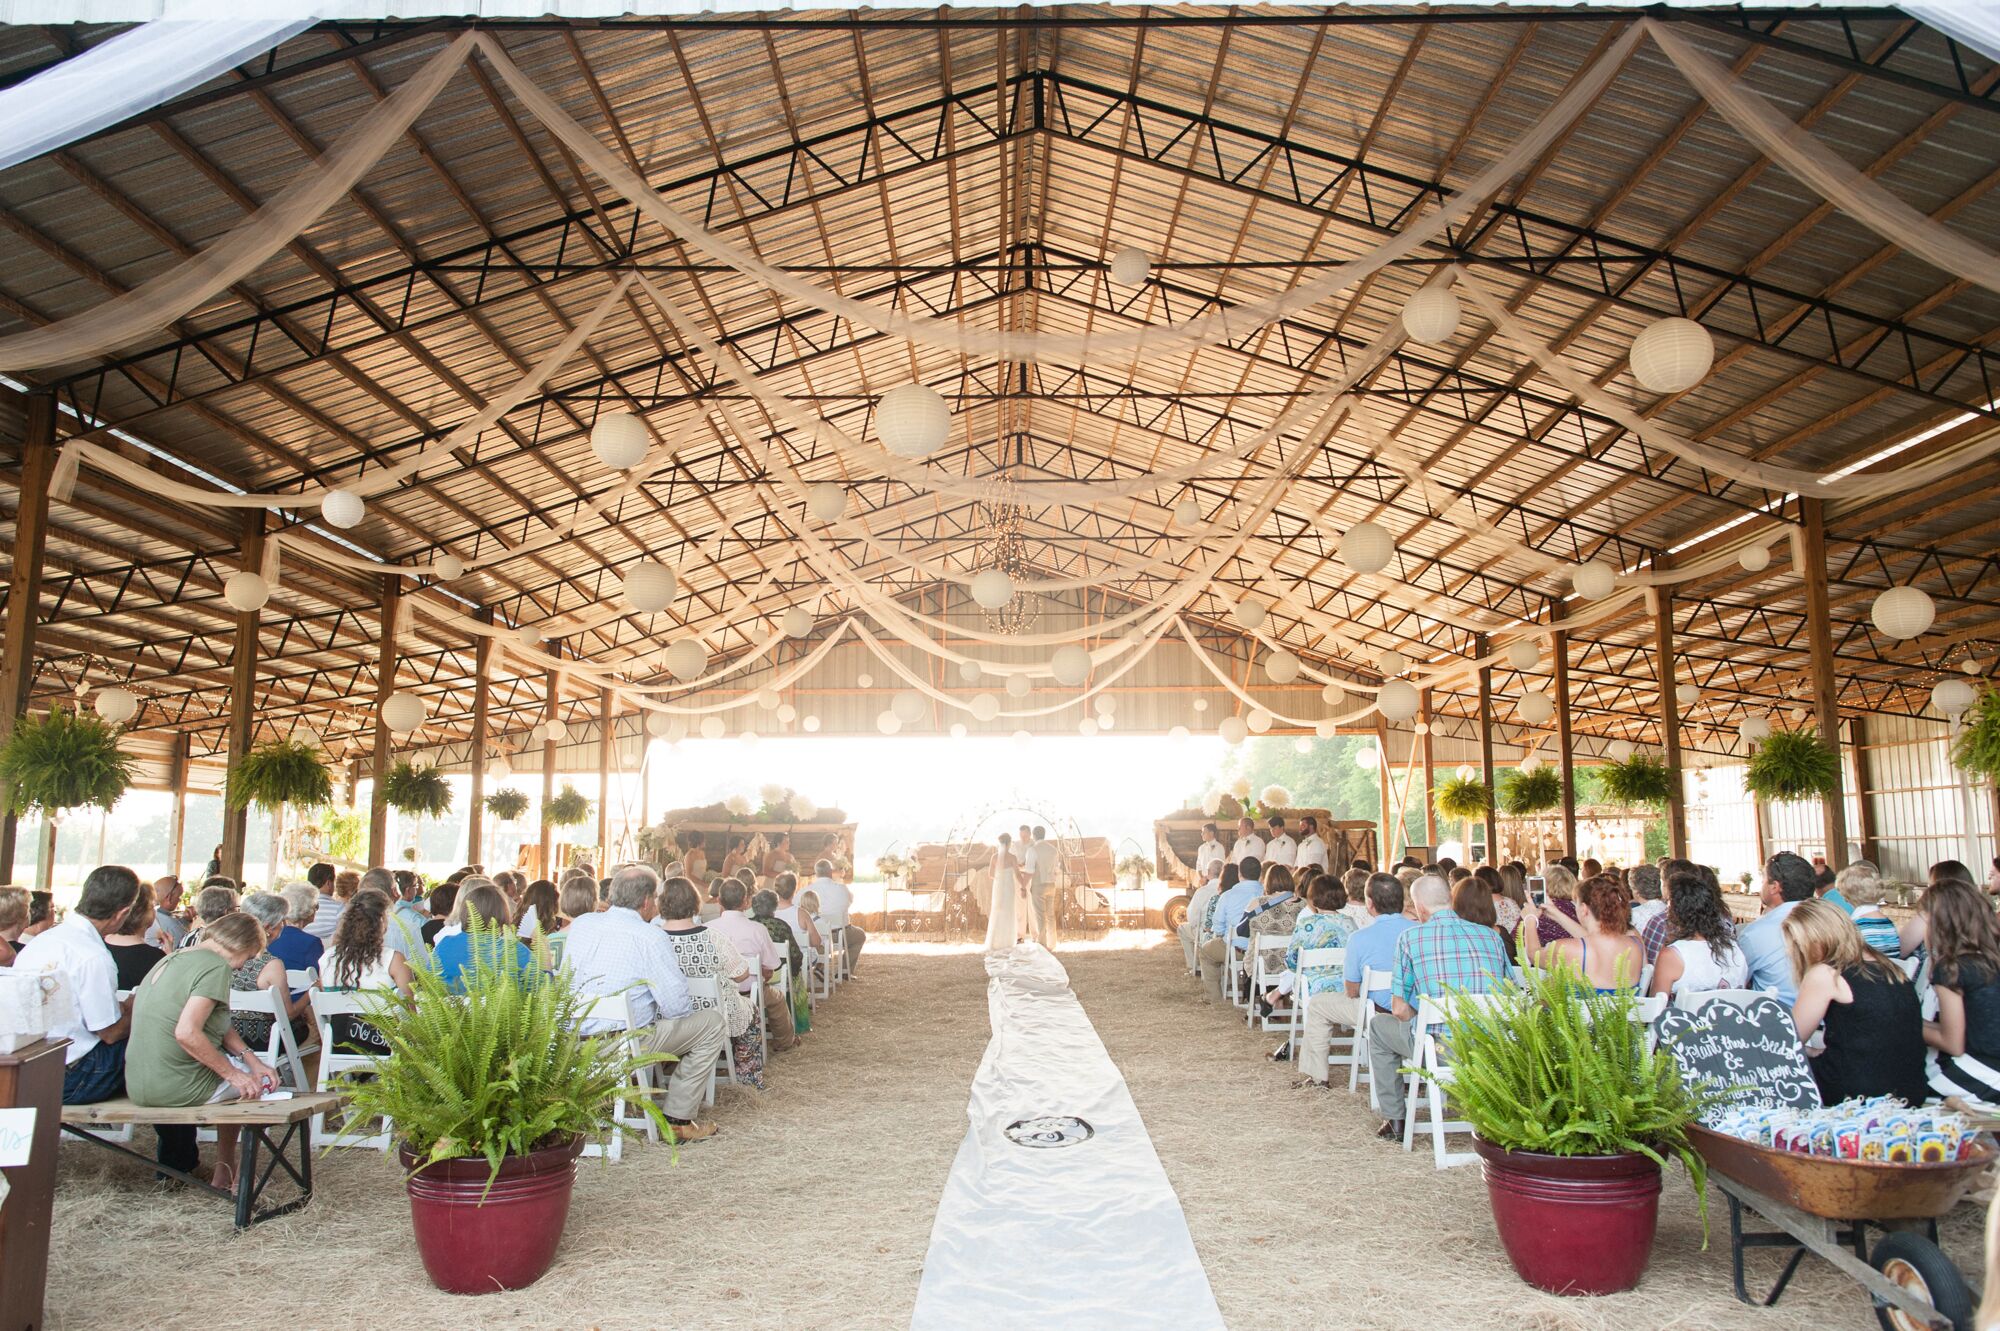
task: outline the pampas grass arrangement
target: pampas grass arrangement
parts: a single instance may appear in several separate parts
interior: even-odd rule
[[[333,802],[333,782],[322,751],[311,742],[281,739],[255,746],[228,770],[225,799],[229,809],[242,809],[252,804],[269,813],[287,805],[300,810],[318,809]]]
[[[1622,762],[1608,762],[1597,769],[1598,782],[1604,797],[1611,803],[1626,806],[1660,807],[1666,805],[1679,775],[1660,759],[1647,754],[1636,754]]]
[[[440,816],[449,811],[452,803],[452,790],[437,765],[417,765],[407,761],[399,761],[391,769],[383,782],[383,796],[386,803],[399,812],[425,818]]]
[[[9,812],[18,815],[37,809],[48,815],[83,807],[113,808],[134,779],[132,760],[117,749],[117,729],[94,715],[57,706],[42,716],[22,716],[0,751],[0,796]]]
[[[1782,801],[1828,798],[1837,794],[1840,787],[1840,767],[1837,754],[1815,733],[1807,730],[1775,731],[1760,744],[1747,765],[1744,778],[1744,787],[1760,799]]]
[[[485,798],[484,803],[486,810],[502,821],[513,821],[523,816],[528,810],[530,803],[528,796],[520,790],[509,787],[503,787]]]
[[[1516,771],[1503,776],[1499,784],[1499,806],[1501,811],[1511,817],[1530,816],[1560,807],[1565,796],[1560,770],[1547,764],[1530,771]]]
[[[568,827],[582,824],[589,818],[592,806],[590,802],[571,786],[565,785],[559,794],[553,797],[543,809],[543,822],[549,827]]]
[[[1965,714],[1960,732],[1951,750],[1952,762],[1963,771],[1983,778],[1990,783],[2000,784],[2000,689],[1986,688],[1981,691],[1978,701]]]

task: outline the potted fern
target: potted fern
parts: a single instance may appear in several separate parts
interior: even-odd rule
[[[440,768],[435,765],[417,765],[406,760],[395,763],[384,779],[383,796],[386,803],[397,811],[421,818],[437,817],[449,811],[452,801],[451,789]]]
[[[1492,791],[1484,782],[1471,775],[1456,775],[1448,779],[1437,788],[1433,797],[1435,810],[1440,817],[1462,824],[1462,841],[1466,854],[1470,858],[1472,843],[1471,831],[1473,822],[1482,818],[1493,806]]]
[[[502,822],[512,822],[523,816],[528,810],[530,801],[525,793],[515,788],[503,787],[485,798],[484,807]]]
[[[110,810],[117,803],[133,780],[133,761],[117,748],[117,729],[93,714],[57,707],[40,716],[22,716],[0,750],[0,795],[8,812],[18,815],[37,809],[50,818],[72,808],[95,807]]]
[[[563,828],[580,825],[589,819],[592,804],[570,785],[565,784],[561,791],[544,807],[542,816],[544,824],[553,828]]]
[[[2000,784],[2000,689],[1988,688],[1982,690],[1977,701],[1961,718],[1959,732],[1952,746],[1951,757],[1955,765],[1969,774],[1984,778],[1989,784]]]
[[[1839,759],[1833,750],[1814,732],[1804,730],[1775,731],[1761,742],[1745,768],[1744,787],[1761,800],[1775,801],[1822,799],[1838,794],[1840,786]]]
[[[232,811],[254,805],[269,813],[288,806],[299,811],[319,809],[333,802],[333,782],[322,752],[315,743],[281,738],[254,747],[231,767],[226,778],[225,802]]]
[[[569,971],[548,975],[519,968],[508,933],[473,917],[470,964],[451,985],[429,967],[413,967],[413,992],[380,991],[367,1017],[389,1049],[368,1078],[350,1084],[347,1113],[366,1121],[379,1117],[393,1123],[404,1168],[418,1252],[433,1283],[446,1292],[472,1294],[527,1287],[548,1270],[560,1243],[573,1192],[577,1158],[588,1140],[605,1138],[619,1099],[633,1100],[671,1142],[672,1130],[656,1104],[633,1089],[634,1076],[665,1056],[635,1055],[621,1034],[581,1036],[591,999],[580,994]]]
[[[1669,800],[1679,774],[1662,760],[1647,753],[1636,753],[1624,761],[1610,761],[1595,770],[1602,795],[1611,803],[1627,807],[1662,808]]]
[[[1606,1294],[1632,1289],[1644,1274],[1654,1236],[1663,1165],[1679,1159],[1705,1208],[1705,1166],[1686,1135],[1714,1094],[1686,1083],[1671,1052],[1647,1048],[1644,1026],[1631,1019],[1637,995],[1629,989],[1599,996],[1572,967],[1558,965],[1503,984],[1489,999],[1456,1002],[1448,1021],[1452,1103],[1474,1130],[1498,1233],[1517,1274],[1530,1285],[1557,1294]]]
[[[1515,771],[1502,777],[1499,787],[1499,810],[1512,818],[1528,817],[1560,807],[1563,803],[1564,793],[1560,770],[1542,764],[1531,771]]]

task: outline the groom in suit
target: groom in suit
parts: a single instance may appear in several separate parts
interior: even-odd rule
[[[1052,950],[1057,941],[1058,851],[1042,826],[1033,827],[1033,844],[1030,853],[1030,884],[1038,909],[1038,942]]]

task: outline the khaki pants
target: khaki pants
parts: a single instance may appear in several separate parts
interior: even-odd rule
[[[1413,1060],[1412,1023],[1378,1012],[1369,1019],[1369,1053],[1371,1070],[1382,1115],[1388,1121],[1402,1121],[1406,1116],[1406,1079],[1401,1069]]]
[[[850,971],[856,968],[859,956],[867,939],[867,934],[860,927],[850,923],[844,927],[844,940],[848,967]]]
[[[1057,899],[1060,889],[1052,885],[1045,885],[1035,889],[1038,908],[1036,941],[1046,948],[1052,950],[1058,941],[1058,932],[1056,920]]]
[[[679,1061],[669,1078],[663,1111],[668,1118],[684,1122],[693,1120],[700,1109],[708,1078],[728,1040],[727,1024],[720,1010],[697,1010],[678,1018],[660,1017],[637,1042],[640,1052],[679,1055]]]
[[[770,1045],[773,1050],[788,1050],[796,1045],[797,1039],[790,1005],[776,985],[767,983],[763,988],[763,1000]]]
[[[1201,944],[1199,954],[1202,964],[1202,986],[1210,1002],[1222,1003],[1226,1001],[1223,988],[1223,978],[1229,952],[1228,944],[1223,938],[1211,937]]]
[[[1187,970],[1191,973],[1196,970],[1197,962],[1195,939],[1195,924],[1191,919],[1180,924],[1177,932],[1183,952]]]
[[[1304,1011],[1304,1030],[1300,1060],[1302,1075],[1326,1083],[1330,1074],[1330,1046],[1334,1027],[1338,1026],[1353,1030],[1358,1023],[1362,998],[1351,998],[1341,991],[1326,991],[1312,996]]]

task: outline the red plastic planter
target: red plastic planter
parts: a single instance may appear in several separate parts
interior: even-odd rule
[[[483,1156],[433,1163],[408,1181],[415,1238],[426,1272],[437,1287],[450,1293],[479,1294],[526,1287],[540,1278],[551,1265],[566,1223],[583,1139],[579,1136],[567,1145],[504,1159],[489,1191],[487,1184],[490,1168]],[[400,1154],[406,1171],[415,1168],[417,1159],[404,1149]]]
[[[1517,1273],[1528,1284],[1559,1295],[1612,1294],[1635,1288],[1646,1269],[1654,1236],[1662,1180],[1659,1165],[1642,1155],[1566,1157],[1504,1150],[1475,1137],[1499,1235]]]

